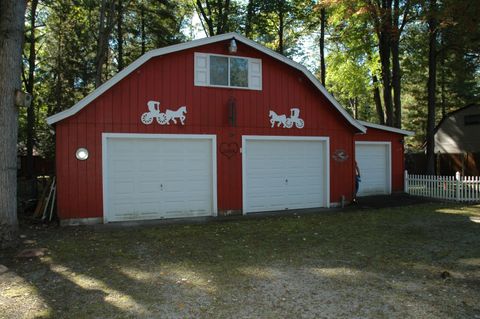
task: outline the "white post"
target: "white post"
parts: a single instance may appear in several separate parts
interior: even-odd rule
[[[404,192],[407,193],[409,192],[408,185],[408,172],[406,169],[404,172]]]
[[[460,201],[460,184],[461,186],[460,179],[460,172],[457,171],[455,175],[456,184],[455,182],[456,190],[456,200],[459,201]]]

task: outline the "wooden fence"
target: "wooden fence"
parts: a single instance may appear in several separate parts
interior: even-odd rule
[[[470,202],[480,202],[480,176],[461,176],[458,171],[455,176],[416,175],[409,175],[407,171],[405,171],[405,192],[411,195],[425,197],[455,201]]]

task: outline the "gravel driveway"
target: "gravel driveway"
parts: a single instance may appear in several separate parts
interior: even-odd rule
[[[117,229],[102,231],[86,228],[41,229],[25,227],[23,245],[16,250],[0,252],[0,269],[0,317],[5,318],[344,318],[480,318],[480,223],[474,221],[480,216],[480,206],[458,206],[437,203],[373,210],[349,210],[299,216],[286,216],[194,225],[178,225]],[[24,248],[46,248],[46,255],[34,258],[14,258],[15,253]]]

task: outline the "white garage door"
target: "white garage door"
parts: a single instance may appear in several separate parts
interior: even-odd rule
[[[104,134],[103,145],[104,200],[105,222],[117,221],[204,216],[214,215],[216,211],[215,197],[216,183],[214,179],[215,165],[215,138],[210,136],[201,136],[141,135],[129,134]]]
[[[363,196],[385,194],[389,194],[391,191],[391,186],[390,148],[390,144],[387,142],[356,142],[356,160],[360,171],[361,179],[358,196]]]
[[[251,137],[243,136],[243,213],[319,207],[328,207],[329,203],[328,180],[328,140],[324,138],[312,138],[256,137]]]

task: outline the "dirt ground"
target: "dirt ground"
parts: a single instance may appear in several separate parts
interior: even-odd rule
[[[373,196],[359,197],[356,205],[351,205],[350,208],[359,209],[369,209],[388,208],[406,206],[416,205],[421,204],[439,202],[433,199],[426,198],[422,197],[410,196],[406,194],[402,193],[396,193],[387,196],[383,195],[377,195]]]
[[[480,318],[480,206],[438,203],[418,204],[393,208],[370,208],[365,202],[357,208],[314,214],[281,216],[186,225],[167,225],[99,230],[94,228],[56,228],[31,225],[22,229],[22,244],[14,250],[0,252],[0,318]],[[45,248],[43,257],[15,258],[16,253],[26,248]]]

